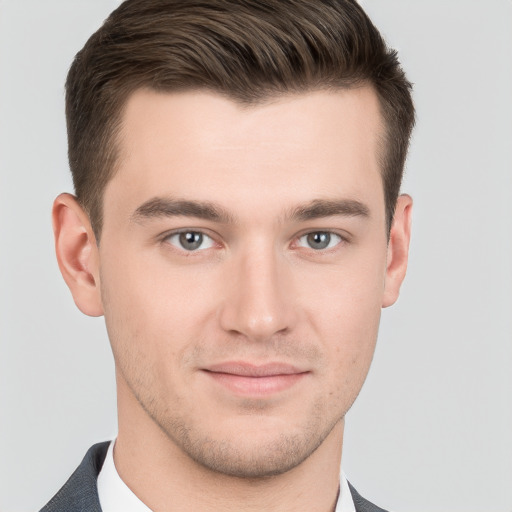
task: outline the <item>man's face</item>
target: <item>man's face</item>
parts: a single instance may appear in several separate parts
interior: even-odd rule
[[[246,108],[210,92],[168,94],[139,90],[128,100],[120,140],[119,171],[106,187],[104,198],[104,222],[99,251],[99,276],[102,303],[117,368],[121,407],[142,409],[181,451],[203,466],[227,474],[258,476],[280,473],[300,464],[330,435],[341,430],[342,420],[362,386],[373,356],[382,305],[386,305],[387,242],[383,188],[378,160],[378,142],[381,129],[378,101],[370,87],[333,92],[318,92],[282,97]]]

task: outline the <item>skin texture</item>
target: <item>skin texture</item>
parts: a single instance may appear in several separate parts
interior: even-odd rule
[[[118,391],[119,434],[114,453],[117,470],[128,485],[153,511],[174,510],[332,510],[338,487],[344,416],[360,391],[371,362],[377,337],[381,308],[395,303],[405,273],[410,232],[411,198],[400,196],[388,244],[378,146],[382,127],[377,98],[370,87],[282,96],[248,108],[209,92],[163,93],[136,91],[127,102],[120,141],[120,168],[104,192],[104,224],[99,246],[96,242],[86,215],[71,195],[60,195],[54,206],[54,225],[59,265],[78,307],[88,315],[104,315],[115,359]],[[186,250],[185,232],[204,239],[196,250]],[[325,249],[318,241],[330,241]]]

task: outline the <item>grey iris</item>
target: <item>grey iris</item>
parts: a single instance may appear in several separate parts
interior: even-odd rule
[[[317,250],[324,249],[329,246],[330,240],[331,242],[331,237],[330,233],[324,232],[315,232],[307,235],[307,242],[310,247]]]
[[[183,232],[185,233],[180,233],[179,238],[180,245],[186,250],[193,251],[197,249],[202,245],[203,241],[203,235],[198,232]]]

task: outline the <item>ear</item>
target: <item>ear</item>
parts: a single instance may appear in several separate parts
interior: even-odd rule
[[[405,276],[407,267],[411,228],[412,198],[405,194],[398,197],[388,243],[387,262],[384,293],[382,307],[387,307],[393,305],[398,298],[401,285]]]
[[[99,275],[99,255],[95,237],[88,216],[72,194],[61,194],[54,200],[52,215],[56,255],[61,273],[71,292],[76,305],[85,314],[91,316],[101,316],[103,312]]]

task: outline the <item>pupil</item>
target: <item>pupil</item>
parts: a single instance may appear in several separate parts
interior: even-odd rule
[[[323,232],[315,232],[317,233],[312,233],[308,235],[308,244],[314,249],[323,249],[329,246],[330,240],[330,234]]]
[[[179,239],[180,237],[180,243],[185,249],[190,250],[195,250],[201,246],[203,240],[203,236],[201,233],[193,232],[187,232],[185,233],[181,233]]]

